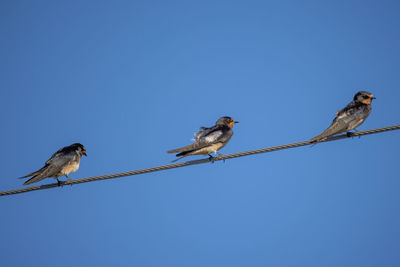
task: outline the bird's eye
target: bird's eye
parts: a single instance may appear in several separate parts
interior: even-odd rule
[[[363,98],[365,99],[369,99],[370,97],[366,95],[364,95]]]

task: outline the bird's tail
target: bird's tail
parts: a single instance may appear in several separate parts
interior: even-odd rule
[[[184,157],[188,155],[189,153],[195,151],[193,150],[189,150],[187,151],[181,152],[175,155],[178,157]]]
[[[25,182],[24,181],[24,185],[28,185],[42,180],[45,178],[43,175],[39,174],[39,175],[34,176],[30,179]]]
[[[26,178],[32,176],[34,176],[28,180],[24,182],[24,185],[28,185],[41,180],[47,176],[45,175],[47,171],[47,166],[45,166],[40,169],[27,175],[18,178],[21,179]]]
[[[45,170],[46,166],[45,166],[40,169],[36,171],[21,177],[17,177],[20,179],[26,178],[31,176],[35,176],[38,175]]]
[[[185,157],[186,157],[186,155],[180,156],[177,155],[178,158],[170,162],[174,162],[173,163]]]
[[[191,151],[195,150],[198,146],[198,144],[196,143],[192,143],[194,144],[188,145],[184,147],[179,148],[167,151],[167,153],[175,153],[182,152],[176,155],[178,156],[181,156],[191,152]]]
[[[340,133],[346,131],[346,127],[345,127],[344,123],[338,122],[334,122],[324,131],[320,134],[316,136],[311,139],[310,140],[311,143],[322,141],[326,139],[326,138]]]

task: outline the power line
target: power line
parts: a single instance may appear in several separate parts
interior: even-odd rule
[[[159,171],[199,164],[210,163],[210,159],[203,159],[176,163],[165,165],[149,168],[118,173],[106,175],[96,176],[85,178],[72,180],[64,182],[61,182],[61,186],[77,184],[96,181],[117,178],[142,174]],[[305,141],[260,149],[252,150],[236,153],[215,157],[213,161],[217,161],[235,158],[257,154],[298,147],[314,144],[307,140]],[[41,185],[6,191],[0,192],[0,196],[24,193],[31,191],[47,189],[59,187],[58,183],[52,183],[54,184]],[[392,126],[363,131],[355,132],[351,137],[367,135],[400,129],[400,124]],[[335,136],[321,142],[328,142],[348,138],[347,133],[342,135]]]

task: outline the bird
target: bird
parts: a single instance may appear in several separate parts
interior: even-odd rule
[[[373,99],[377,99],[369,92],[365,91],[360,91],[355,94],[353,99],[346,107],[341,110],[337,111],[334,119],[331,125],[324,131],[320,134],[310,139],[310,142],[313,143],[325,140],[329,137],[346,131],[349,137],[354,134],[350,131],[354,129],[364,122],[369,115],[371,111],[371,103]]]
[[[81,156],[83,155],[87,156],[85,147],[79,143],[75,143],[71,145],[63,147],[53,154],[50,158],[41,169],[19,178],[25,178],[34,176],[25,182],[24,185],[28,185],[42,180],[49,177],[52,177],[56,179],[59,185],[62,183],[57,179],[61,176],[66,176],[69,182],[71,180],[68,176],[69,173],[76,172],[79,168]]]
[[[183,147],[167,151],[167,153],[179,153],[175,156],[180,157],[172,162],[174,162],[187,156],[192,155],[209,155],[209,159],[212,160],[214,157],[210,154],[213,153],[220,155],[223,155],[217,151],[224,147],[231,138],[233,134],[233,125],[239,122],[228,116],[223,116],[216,121],[215,125],[209,128],[205,127],[200,127],[199,131],[195,133],[194,143]]]

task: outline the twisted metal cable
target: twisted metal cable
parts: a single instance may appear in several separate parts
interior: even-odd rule
[[[165,165],[149,168],[118,173],[113,174],[96,176],[85,178],[72,180],[63,182],[59,185],[58,183],[28,187],[19,189],[0,192],[0,196],[10,195],[28,192],[31,191],[47,189],[68,185],[78,184],[96,181],[117,178],[142,174],[159,171],[199,164],[210,163],[210,159],[206,158],[206,159],[195,160]],[[298,147],[314,144],[308,140],[305,141],[277,146],[267,148],[251,150],[232,154],[224,155],[213,158],[212,162],[240,157],[257,154]],[[400,129],[400,124],[388,127],[380,128],[357,132],[350,136],[353,137],[367,135]],[[341,139],[350,138],[347,134],[340,135],[329,138],[320,142],[328,142]]]

